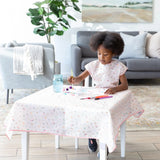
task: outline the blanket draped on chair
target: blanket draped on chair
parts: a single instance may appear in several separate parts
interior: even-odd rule
[[[43,73],[43,47],[39,45],[30,45],[26,44],[25,46],[21,47],[16,47],[14,48],[13,63],[13,73],[17,74],[26,75],[30,75],[32,80],[34,80],[34,77],[35,79],[37,75],[42,75]]]

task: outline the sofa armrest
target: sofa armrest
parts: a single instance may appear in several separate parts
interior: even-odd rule
[[[81,65],[82,53],[81,49],[78,45],[74,44],[72,44],[71,47],[71,65],[73,73],[74,76],[78,76],[81,72]]]

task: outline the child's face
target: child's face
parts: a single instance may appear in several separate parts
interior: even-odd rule
[[[98,51],[97,56],[98,54],[98,58],[102,65],[103,63],[104,65],[110,63],[112,60],[113,53],[109,50],[103,47],[103,45],[99,45],[101,46],[99,47],[97,53]]]

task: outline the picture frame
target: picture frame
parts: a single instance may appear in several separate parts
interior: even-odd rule
[[[152,22],[152,16],[153,4],[153,0],[83,0],[82,3],[82,21],[85,22],[93,22],[104,23],[139,23]]]

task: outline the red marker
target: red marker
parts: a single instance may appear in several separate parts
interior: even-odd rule
[[[91,99],[95,99],[95,97],[87,97],[83,98],[80,98],[80,100]]]
[[[89,99],[93,99],[97,100],[107,98],[112,98],[114,96],[104,95],[99,95],[101,96],[89,97],[81,98],[81,100]]]

